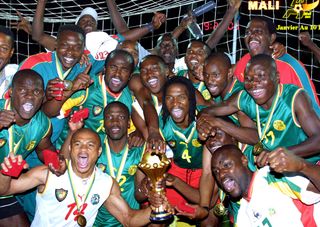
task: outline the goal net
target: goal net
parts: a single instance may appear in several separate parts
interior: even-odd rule
[[[295,0],[285,1],[281,0],[257,1],[253,1],[243,0],[239,13],[234,21],[239,21],[239,25],[231,24],[223,37],[215,49],[229,53],[237,60],[248,51],[243,42],[243,37],[245,28],[249,20],[253,17],[259,15],[263,15],[272,19],[277,26],[278,40],[286,46],[287,52],[297,58],[304,63],[312,78],[320,94],[319,64],[316,60],[311,52],[300,43],[298,39],[299,29],[303,28],[307,28],[314,42],[319,45],[320,21],[316,19],[320,17],[320,5],[309,11],[304,15],[302,11],[297,15],[284,16],[288,9],[294,9],[295,3],[306,3],[319,2],[319,0]],[[167,22],[159,29],[142,38],[139,42],[147,49],[151,49],[156,45],[156,41],[161,34],[172,31],[178,25],[182,18],[188,11],[206,3],[208,0],[115,0],[120,12],[130,28],[134,28],[147,23],[151,21],[153,12],[158,11],[166,14],[167,18]],[[56,35],[58,29],[61,24],[70,23],[74,23],[77,16],[81,13],[82,9],[89,6],[95,8],[99,14],[98,25],[98,29],[102,30],[110,34],[115,34],[116,32],[112,24],[105,0],[57,0],[46,3],[45,20],[45,24],[44,28],[46,33]],[[28,21],[32,21],[37,4],[35,0],[0,0],[0,24],[10,27],[11,22],[18,20],[16,10],[20,11]],[[203,38],[204,42],[221,21],[227,8],[227,1],[223,0],[216,0],[216,8],[213,10],[196,19],[202,29],[204,34]],[[21,30],[16,33],[16,49],[15,54],[11,61],[14,63],[19,63],[29,55],[44,51],[40,46],[33,41],[31,37]],[[187,45],[192,38],[187,30],[178,39],[180,56],[184,55]]]

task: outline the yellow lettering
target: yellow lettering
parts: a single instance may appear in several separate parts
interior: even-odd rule
[[[122,186],[126,181],[126,176],[122,175],[121,176],[119,182],[119,186],[122,193],[124,190],[122,187]]]
[[[183,153],[182,154],[182,159],[188,160],[186,161],[189,163],[191,163],[191,158],[193,157],[189,155],[188,149],[185,149]]]

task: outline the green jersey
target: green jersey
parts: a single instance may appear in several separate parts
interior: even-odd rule
[[[268,111],[255,103],[254,99],[245,91],[241,91],[238,97],[238,108],[256,122],[260,139],[262,141],[264,148],[270,151],[280,146],[287,147],[293,146],[304,142],[308,137],[298,123],[293,109],[296,95],[304,90],[294,85],[288,84],[284,85],[280,84],[277,89],[276,94],[271,107]],[[320,159],[320,156],[313,156],[305,160],[315,163]]]
[[[175,164],[182,168],[191,169],[198,169],[202,168],[202,155],[203,147],[198,138],[198,134],[196,128],[196,123],[194,120],[186,129],[182,129],[178,126],[175,123],[169,115],[166,123],[161,131],[164,138],[167,142],[173,152],[173,158]]]
[[[18,155],[22,155],[24,160],[31,152],[33,152],[42,139],[50,132],[51,126],[50,120],[42,111],[38,111],[31,119],[28,123],[22,126],[19,126],[16,124],[11,125],[9,128],[3,128],[0,132],[0,162],[3,162],[4,158],[8,156],[9,152],[13,152]],[[11,101],[2,99],[0,102],[0,110],[11,110]]]
[[[205,100],[210,100],[211,98],[210,92],[208,90],[204,83],[205,82],[193,83],[192,81],[193,86],[200,92]],[[189,79],[188,76],[188,70],[179,70],[177,74],[177,76],[181,76],[185,77]]]
[[[215,102],[216,103],[220,103],[229,99],[233,94],[237,93],[242,90],[244,90],[244,86],[243,83],[242,83],[235,78],[234,79],[231,86],[229,90],[223,99],[221,96],[214,97],[213,99]],[[239,126],[240,125],[237,117],[234,113],[233,115],[229,116],[232,121],[237,125]]]
[[[106,140],[103,144],[103,150],[97,162],[97,165],[101,170],[115,178],[118,182],[120,187],[122,197],[123,197],[132,209],[139,209],[139,203],[135,199],[134,193],[135,191],[134,177],[137,170],[137,167],[142,157],[143,153],[143,147],[134,147],[129,150],[127,145],[118,153],[112,151],[109,147]],[[122,226],[115,217],[114,217],[102,206],[99,210],[94,226],[104,226],[108,227],[113,226]],[[111,168],[114,171],[110,171]]]
[[[105,84],[104,80],[104,76],[101,74],[94,78],[94,83],[85,91],[77,92],[70,97],[66,102],[62,108],[66,110],[67,109],[73,108],[76,106],[82,106],[89,109],[89,116],[84,122],[84,127],[89,128],[97,132],[102,140],[104,137],[104,120],[103,111],[106,105],[114,101],[118,101],[124,103],[128,108],[131,114],[133,99],[130,90],[127,86],[123,89],[121,93],[116,95],[109,91]],[[58,150],[62,145],[67,135],[69,129],[68,124],[66,124],[58,140],[57,145]]]

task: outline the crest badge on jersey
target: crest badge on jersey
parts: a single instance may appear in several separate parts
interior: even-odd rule
[[[2,147],[6,144],[6,140],[4,139],[0,139],[0,147]]]
[[[131,165],[128,170],[129,175],[134,175],[136,173],[137,169],[137,165]]]
[[[56,199],[60,202],[62,202],[66,197],[68,193],[68,190],[64,190],[63,188],[59,189],[55,189],[55,193]]]
[[[26,150],[29,151],[33,149],[34,149],[36,142],[37,141],[33,140],[31,142],[30,141],[26,147]]]
[[[176,141],[172,140],[170,140],[169,142],[168,140],[168,145],[172,148],[174,148],[176,145]]]
[[[94,116],[98,116],[102,111],[103,108],[99,106],[95,106],[97,105],[93,106],[93,112]]]
[[[105,172],[106,170],[106,166],[104,164],[100,163],[99,162],[98,167],[102,172]]]
[[[273,127],[278,131],[284,131],[286,129],[286,125],[285,124],[282,120],[275,120],[273,123]]]
[[[95,205],[99,203],[100,199],[100,198],[99,194],[93,194],[92,199],[91,197],[91,201],[92,205]]]

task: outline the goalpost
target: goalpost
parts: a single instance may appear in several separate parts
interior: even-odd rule
[[[278,40],[285,45],[289,53],[304,63],[313,81],[318,89],[318,93],[320,93],[320,73],[319,64],[309,50],[301,44],[298,38],[298,29],[291,30],[290,27],[304,28],[307,27],[312,39],[316,44],[320,45],[320,5],[308,12],[309,18],[293,16],[284,19],[285,10],[292,9],[296,2],[312,3],[320,0],[292,0],[286,1],[282,0],[254,1],[243,0],[239,12],[234,21],[229,27],[224,36],[216,48],[216,50],[226,52],[231,54],[234,60],[238,60],[243,55],[248,52],[243,42],[243,37],[245,28],[249,20],[256,15],[262,15],[271,18],[277,26],[281,25],[284,30],[278,29]],[[166,14],[167,18],[167,22],[159,29],[142,38],[139,42],[147,49],[151,49],[156,45],[156,41],[161,34],[173,31],[179,23],[188,10],[204,4],[210,0],[116,0],[120,12],[130,28],[138,27],[151,21],[153,12],[158,11]],[[56,35],[58,29],[61,24],[69,23],[73,23],[83,8],[90,6],[96,9],[99,15],[98,24],[98,29],[105,31],[110,34],[116,33],[110,19],[105,0],[57,0],[46,3],[45,20],[45,24],[44,28],[46,33]],[[0,0],[0,23],[10,28],[10,22],[19,20],[15,11],[16,10],[20,11],[31,23],[36,7],[36,0]],[[204,34],[203,40],[205,41],[221,20],[227,8],[227,1],[223,0],[216,0],[216,5],[215,9],[196,19],[202,29]],[[44,50],[31,39],[33,38],[22,31],[16,32],[16,50],[11,62],[15,63],[19,63],[29,55],[38,53]],[[184,55],[187,45],[192,38],[187,30],[178,39],[180,57]],[[249,3],[256,2],[259,6],[263,2],[275,7],[278,3],[278,9],[267,9],[249,10]],[[235,24],[239,21],[239,25]]]

